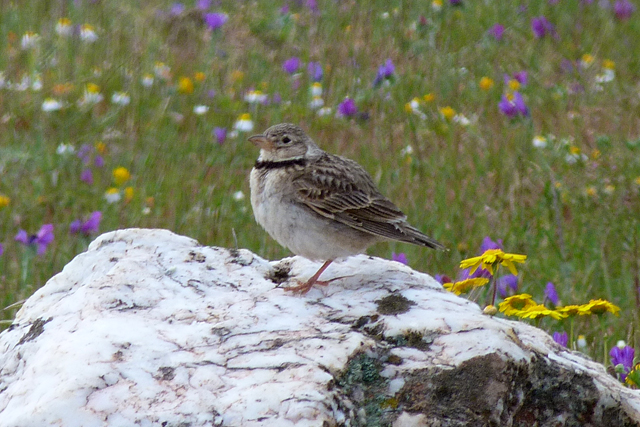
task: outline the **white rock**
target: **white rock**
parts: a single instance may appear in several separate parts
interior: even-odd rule
[[[318,287],[303,296],[289,294],[264,277],[307,279],[319,266],[298,256],[271,264],[245,250],[233,251],[199,245],[196,241],[161,230],[128,229],[103,234],[26,302],[11,327],[0,335],[0,426],[149,426],[172,425],[209,426],[350,426],[374,424],[401,426],[445,425],[515,425],[529,415],[542,425],[555,419],[571,420],[581,416],[592,425],[636,425],[640,420],[640,393],[620,386],[600,365],[555,344],[546,333],[525,324],[482,315],[477,305],[443,290],[433,279],[398,263],[362,255],[331,265],[322,278],[345,276],[325,288]],[[583,395],[590,403],[582,414],[578,402]],[[542,384],[551,402],[543,399],[535,384]]]

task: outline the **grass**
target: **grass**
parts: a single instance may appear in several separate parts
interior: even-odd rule
[[[5,246],[0,261],[0,306],[8,306],[29,296],[87,246],[93,236],[69,235],[70,222],[98,210],[104,213],[99,232],[128,227],[165,228],[197,239],[206,245],[245,247],[271,260],[289,255],[254,222],[249,201],[248,173],[258,154],[242,132],[218,145],[212,132],[217,126],[231,131],[240,114],[250,113],[257,132],[282,121],[300,124],[325,150],[352,158],[362,164],[416,226],[452,249],[445,254],[396,243],[376,245],[369,253],[389,259],[392,251],[405,252],[413,269],[456,276],[459,260],[477,255],[482,238],[502,239],[505,252],[528,254],[526,265],[520,267],[520,291],[530,293],[541,303],[546,282],[554,282],[564,304],[579,304],[603,297],[622,308],[620,316],[575,319],[575,331],[588,339],[585,351],[604,363],[608,349],[620,338],[638,347],[638,292],[640,253],[640,100],[637,83],[640,67],[640,28],[637,10],[629,20],[617,19],[613,10],[584,2],[530,1],[524,9],[509,2],[465,1],[458,8],[445,1],[439,9],[428,2],[348,2],[318,1],[316,13],[303,2],[288,3],[219,1],[203,12],[190,1],[179,14],[171,14],[172,2],[25,0],[5,3],[0,18],[0,68],[4,81],[0,94],[0,195],[10,198],[0,209],[0,242]],[[503,75],[527,71],[528,81],[519,88],[531,115],[509,119],[497,108],[502,96],[509,91]],[[20,228],[31,234],[49,222],[55,226],[55,238],[41,257],[13,239]],[[331,114],[321,116],[308,106],[312,81],[305,67],[311,60],[323,66],[322,97]],[[372,87],[378,68],[389,58],[396,68],[390,84]],[[545,15],[557,33],[535,38],[530,19]],[[360,110],[354,117],[335,117],[336,108],[348,95]],[[229,21],[212,31],[202,19],[205,12],[225,12]],[[270,96],[269,105],[249,104],[243,97],[252,88]],[[284,72],[282,63],[295,55],[304,64],[295,76]],[[104,98],[95,104],[79,105],[89,85]],[[111,171],[122,166],[132,174],[128,181],[116,186]],[[550,331],[567,330],[567,322],[544,319],[539,325]],[[92,43],[81,40],[79,25],[89,24],[98,38]],[[69,18],[74,33],[64,37],[55,32],[60,19]],[[441,109],[447,106],[470,121],[467,125],[442,116]],[[63,109],[46,112],[41,108],[48,97],[62,103]],[[506,27],[502,41],[486,32],[497,22]],[[121,106],[111,101],[115,92],[127,92],[131,103]],[[103,195],[112,186],[124,197],[110,204]],[[28,30],[39,34],[32,48],[21,48]],[[92,186],[78,179],[87,167],[94,173]],[[420,113],[407,112],[404,105],[418,97]],[[597,81],[613,64],[616,78],[608,82]],[[532,144],[534,136],[545,136],[548,146],[539,149]],[[485,76],[493,79],[494,86],[484,91],[478,82]],[[75,154],[58,154],[61,143],[75,147]],[[76,155],[87,144],[89,165]],[[202,116],[193,112],[197,104],[210,107]],[[15,315],[15,308],[1,312],[7,321]],[[143,85],[144,75],[154,76],[152,86]],[[92,163],[99,154],[105,160],[102,168]]]

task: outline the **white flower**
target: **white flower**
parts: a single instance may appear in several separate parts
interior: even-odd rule
[[[63,104],[59,101],[55,99],[51,98],[47,98],[43,101],[42,106],[42,111],[46,112],[50,112],[57,111],[63,108]]]
[[[111,100],[111,102],[118,105],[125,106],[129,104],[130,102],[130,96],[125,92],[116,92],[112,95]]]
[[[327,116],[332,114],[332,109],[329,107],[323,107],[318,110],[317,113],[318,116]]]
[[[119,191],[115,188],[109,188],[105,193],[104,197],[107,202],[107,203],[112,204],[117,202],[121,200],[121,195]]]
[[[154,82],[154,76],[150,74],[146,74],[141,78],[141,82],[142,86],[147,87],[147,88],[152,86]]]
[[[99,87],[94,84],[88,84],[85,90],[82,98],[78,101],[78,105],[81,107],[89,105],[93,105],[98,103],[102,101],[104,97],[99,91]]]
[[[452,121],[458,123],[463,126],[467,126],[470,124],[470,120],[467,117],[462,114],[457,114],[453,117]]]
[[[88,24],[85,24],[81,26],[80,31],[80,39],[85,42],[90,43],[91,43],[95,42],[98,38],[97,34],[95,32],[94,27]]]
[[[602,73],[597,75],[596,74],[595,81],[598,83],[607,83],[613,81],[615,78],[615,71],[610,69],[604,69]]]
[[[401,150],[400,154],[403,156],[407,156],[411,155],[414,151],[411,145],[407,145],[406,147]]]
[[[40,37],[37,33],[31,31],[27,31],[22,37],[21,42],[21,48],[24,50],[31,49],[36,47],[39,41]]]
[[[31,89],[34,91],[39,91],[42,89],[43,85],[40,75],[36,75],[31,84]]]
[[[538,135],[537,135],[533,138],[532,142],[533,146],[537,148],[545,148],[547,145],[547,140],[544,136]]]
[[[72,33],[72,27],[70,19],[66,18],[60,18],[57,23],[55,28],[55,32],[59,35],[65,37],[69,37]]]
[[[324,100],[319,96],[314,96],[311,101],[310,100],[309,107],[312,109],[316,109],[320,108],[324,106]]]
[[[267,99],[267,95],[263,93],[259,90],[254,90],[256,91],[251,90],[253,91],[250,91],[245,95],[244,100],[250,103],[262,103],[266,101]]]
[[[75,147],[73,146],[74,145],[61,143],[57,148],[55,152],[59,155],[73,154],[75,151]]]
[[[232,196],[235,201],[240,201],[244,199],[245,199],[245,195],[242,191],[238,191],[234,193],[233,196]]]
[[[437,12],[438,10],[439,12],[442,8],[442,0],[433,0],[431,4],[432,9]]]
[[[249,114],[242,114],[239,119],[238,119],[234,125],[234,129],[240,132],[249,132],[253,130],[254,126],[253,122],[251,121],[250,116]]]
[[[199,115],[203,115],[207,113],[209,111],[209,107],[205,105],[195,105],[193,109],[194,114]]]
[[[161,62],[156,62],[155,66],[154,67],[154,72],[157,77],[162,79],[167,80],[171,78],[171,71],[170,67],[165,64]]]
[[[621,349],[624,349],[622,348],[626,347],[626,342],[623,340],[619,340],[616,344],[617,347]]]
[[[579,335],[578,337],[577,344],[579,348],[585,348],[587,345],[587,343],[584,335]]]
[[[318,97],[322,95],[323,91],[322,86],[319,82],[316,82],[312,84],[310,90],[312,96],[314,97],[318,96]]]

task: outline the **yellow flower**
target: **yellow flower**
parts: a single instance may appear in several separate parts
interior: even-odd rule
[[[592,300],[588,303],[581,306],[581,310],[582,310],[587,314],[593,314],[600,315],[609,312],[616,315],[619,315],[620,308],[608,301],[601,299]]]
[[[521,310],[517,310],[513,313],[517,316],[521,318],[525,318],[538,319],[542,317],[548,316],[558,320],[562,319],[567,317],[567,315],[558,311],[549,309],[541,304],[537,304],[532,306],[527,307]]]
[[[86,90],[87,92],[92,94],[96,94],[100,92],[100,87],[96,84],[92,83],[88,83],[86,86]]]
[[[194,85],[192,80],[188,77],[181,76],[179,80],[178,87],[178,91],[181,93],[185,94],[189,94],[193,93],[194,89]]]
[[[469,274],[473,274],[477,268],[481,266],[489,271],[493,276],[493,267],[500,264],[508,268],[511,273],[517,276],[517,271],[513,262],[524,263],[527,257],[526,255],[505,253],[500,249],[489,249],[480,256],[467,259],[461,261],[460,266],[461,269],[469,268]]]
[[[570,154],[575,155],[579,155],[581,152],[580,148],[572,145],[572,146],[569,147],[569,150]]]
[[[597,160],[601,155],[601,151],[597,149],[593,149],[591,153],[591,155],[592,159]]]
[[[428,103],[430,103],[434,101],[436,97],[435,94],[431,93],[430,93],[423,95],[423,100]]]
[[[112,173],[113,175],[114,181],[117,185],[121,185],[128,181],[129,180],[131,176],[129,171],[124,167],[119,167],[115,169],[114,169]]]
[[[568,316],[583,315],[589,314],[582,309],[582,306],[576,305],[566,305],[568,306],[558,307],[555,310]]]
[[[446,289],[458,295],[469,292],[472,289],[486,285],[490,280],[486,278],[471,278],[453,283],[446,283],[442,286]]]
[[[2,208],[8,206],[10,203],[10,198],[6,196],[2,195],[0,195],[0,208]]]
[[[454,109],[453,108],[449,106],[444,106],[446,107],[442,107],[438,110],[444,119],[449,121],[450,120],[454,117],[456,113]]]
[[[593,64],[594,59],[593,55],[586,53],[588,54],[584,54],[581,58],[581,61],[584,67],[585,66],[589,66],[592,62]]]
[[[206,77],[204,72],[196,72],[194,75],[194,80],[198,82],[200,82],[204,81]]]
[[[98,153],[102,155],[106,152],[106,145],[104,142],[100,141],[99,141],[95,143],[95,148]]]
[[[515,92],[516,91],[520,88],[520,84],[521,85],[519,81],[515,79],[511,79],[507,84],[510,90]]]
[[[615,62],[611,60],[607,59],[606,59],[602,61],[602,66],[604,69],[615,70]]]
[[[490,90],[494,85],[494,81],[490,78],[485,76],[480,79],[479,84],[480,89],[486,91]]]
[[[517,311],[519,311],[529,307],[537,305],[530,294],[518,294],[505,298],[505,300],[499,304],[499,311],[504,313],[509,316],[513,315]]]
[[[591,186],[588,186],[586,190],[586,195],[590,197],[594,197],[597,195],[597,191],[595,187]]]
[[[134,193],[134,188],[130,186],[124,189],[124,194],[125,202],[129,202],[133,199]]]

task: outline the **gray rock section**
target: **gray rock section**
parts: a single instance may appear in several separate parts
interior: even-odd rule
[[[304,296],[291,295],[275,285],[296,278],[307,279],[319,266],[298,256],[271,264],[247,251],[200,246],[196,241],[162,230],[129,229],[103,234],[26,302],[9,329],[0,334],[0,427],[57,426],[390,426],[640,426],[640,392],[623,388],[601,365],[555,344],[546,333],[529,325],[483,315],[477,305],[443,290],[433,279],[396,262],[360,255],[332,265],[322,278],[345,276],[325,288],[315,288]]]

